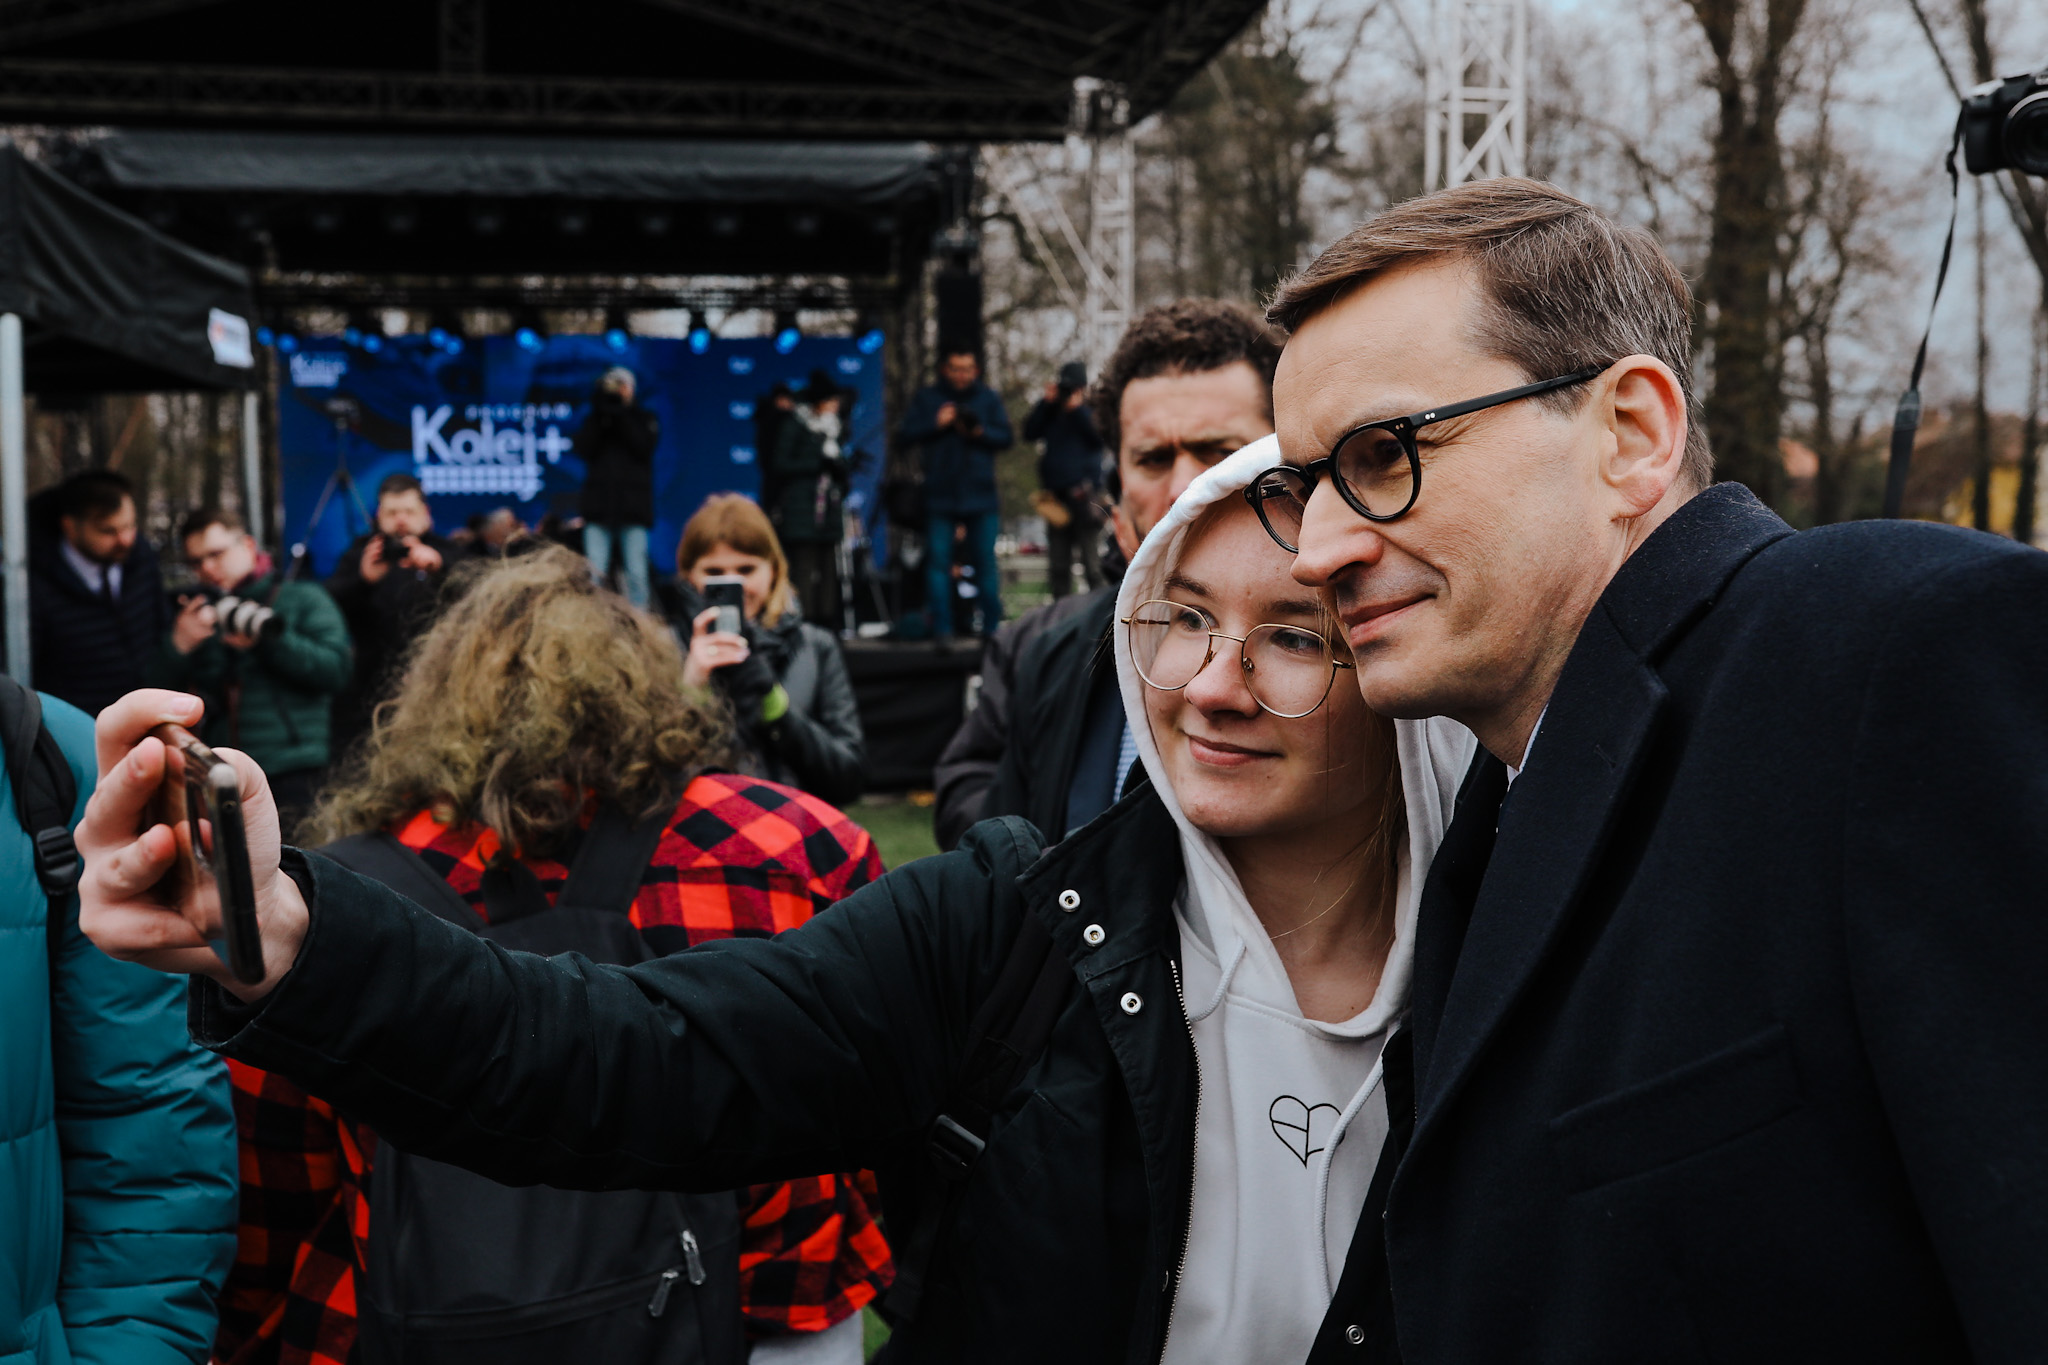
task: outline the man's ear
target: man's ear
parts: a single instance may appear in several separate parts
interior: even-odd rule
[[[1142,539],[1129,519],[1123,504],[1119,501],[1112,506],[1112,531],[1118,546],[1127,562],[1134,559]]]
[[[1660,360],[1645,355],[1633,355],[1616,362],[1596,383],[1594,399],[1608,432],[1600,477],[1619,497],[1625,518],[1632,519],[1649,513],[1681,481],[1688,426],[1685,396],[1676,374]]]

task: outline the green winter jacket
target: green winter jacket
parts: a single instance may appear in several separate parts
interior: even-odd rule
[[[354,652],[344,616],[326,590],[317,584],[289,581],[278,584],[274,574],[264,574],[242,585],[235,595],[272,605],[283,625],[245,652],[232,649],[215,637],[188,655],[179,654],[167,633],[147,677],[153,685],[196,693],[205,698],[207,709],[201,735],[207,743],[241,749],[273,775],[326,766],[330,759],[330,710],[332,697],[350,681]],[[239,706],[231,698],[238,682]]]
[[[215,1329],[214,1301],[234,1255],[238,1189],[236,1136],[225,1067],[188,1040],[181,980],[103,956],[78,930],[76,897],[64,898],[53,931],[4,767],[0,767],[0,1363],[11,1365],[167,1365],[207,1359]],[[69,704],[44,696],[44,718],[74,770],[80,816],[94,781],[92,721]]]

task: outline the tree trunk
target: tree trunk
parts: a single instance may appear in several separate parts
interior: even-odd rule
[[[1761,0],[1753,23],[1746,24],[1746,0],[1692,0],[1713,55],[1718,114],[1712,150],[1712,199],[1708,253],[1700,297],[1709,311],[1708,337],[1712,352],[1712,382],[1706,422],[1720,477],[1745,483],[1767,503],[1775,501],[1782,488],[1781,428],[1784,410],[1782,345],[1777,284],[1783,267],[1785,158],[1779,134],[1784,56],[1803,16],[1804,0]]]

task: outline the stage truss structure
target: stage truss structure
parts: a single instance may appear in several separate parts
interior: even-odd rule
[[[1477,179],[1526,174],[1528,0],[1433,0],[1432,35],[1426,79],[1425,184],[1428,189],[1447,188]]]
[[[1099,371],[1134,316],[1135,268],[1134,147],[1130,136],[1130,101],[1118,88],[1091,81],[1077,82],[1075,129],[1068,146],[1085,157],[1086,215],[1078,228],[1056,190],[1048,186],[1032,148],[986,148],[983,164],[986,181],[1014,213],[1035,255],[1044,262],[1063,303],[1075,316],[1081,352],[1092,373]],[[1078,289],[1051,244],[1057,235],[1081,271]]]

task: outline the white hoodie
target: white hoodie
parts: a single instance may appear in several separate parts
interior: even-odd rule
[[[1199,1067],[1194,1176],[1186,1262],[1176,1293],[1162,1365],[1206,1365],[1215,1361],[1284,1362],[1305,1360],[1334,1291],[1388,1126],[1379,1062],[1382,1045],[1405,1014],[1416,907],[1423,877],[1448,822],[1457,786],[1476,748],[1469,730],[1445,720],[1395,722],[1409,832],[1400,870],[1393,945],[1373,1003],[1353,1019],[1330,1024],[1303,1018],[1278,953],[1217,842],[1188,823],[1163,774],[1123,625],[1117,625],[1115,653],[1123,699],[1138,752],[1178,829],[1187,877],[1176,908],[1181,940],[1183,1001]],[[1123,580],[1115,612],[1119,622],[1158,591],[1196,516],[1212,502],[1231,496],[1280,459],[1277,438],[1267,436],[1200,476],[1147,537]]]

